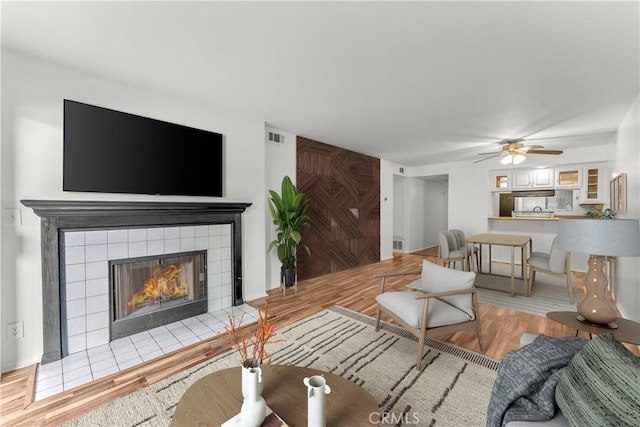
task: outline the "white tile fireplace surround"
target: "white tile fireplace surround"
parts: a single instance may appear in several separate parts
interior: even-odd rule
[[[64,254],[64,270],[63,275],[66,292],[61,303],[65,305],[67,332],[66,340],[69,355],[74,353],[106,344],[110,342],[109,323],[110,308],[109,295],[110,289],[108,264],[110,260],[169,254],[198,250],[207,250],[207,279],[208,311],[213,312],[232,306],[232,259],[231,224],[216,224],[214,225],[190,225],[172,227],[109,229],[82,231],[62,231],[62,250]]]
[[[243,304],[242,215],[251,204],[240,202],[152,202],[41,200],[21,200],[22,204],[31,208],[41,219],[43,324],[43,365],[61,360],[67,355],[84,352],[110,344],[110,303],[109,262],[118,259],[168,255],[182,252],[207,251],[207,304],[199,313],[206,311],[210,314],[224,308]],[[182,316],[173,321],[196,315],[181,309]]]

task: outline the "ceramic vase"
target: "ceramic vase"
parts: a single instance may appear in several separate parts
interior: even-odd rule
[[[264,377],[264,366],[257,363],[252,363],[250,367],[248,368],[244,366],[242,368],[242,392],[243,398],[247,397],[247,393],[245,383],[246,385],[248,380],[244,378],[248,373],[249,369],[252,368],[260,369],[259,377],[258,390],[259,395],[262,395],[263,391]]]
[[[308,404],[308,408],[307,423],[308,427],[326,427],[326,395],[330,394],[331,390],[323,376],[317,375],[303,379],[303,383],[307,386]]]
[[[241,407],[240,416],[243,427],[260,427],[266,416],[266,403],[260,392],[260,386],[262,383],[262,371],[260,367],[250,368],[242,367],[242,386],[243,402]]]

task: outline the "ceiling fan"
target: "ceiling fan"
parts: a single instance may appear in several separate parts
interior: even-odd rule
[[[535,145],[525,146],[524,143],[525,139],[519,138],[521,139],[507,139],[502,141],[502,151],[498,152],[493,152],[479,153],[479,155],[486,155],[490,156],[473,162],[476,163],[500,156],[504,156],[500,163],[507,165],[510,164],[518,164],[526,159],[526,154],[537,154],[558,155],[564,152],[561,150],[545,150],[543,146]]]

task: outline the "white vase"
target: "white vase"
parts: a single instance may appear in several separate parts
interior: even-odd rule
[[[248,370],[252,368],[260,369],[258,377],[258,395],[262,395],[263,391],[264,377],[264,370],[262,365],[255,364],[250,366],[249,368],[242,366],[242,392],[243,398],[247,397],[246,385],[249,380],[246,375],[250,375]]]
[[[260,393],[260,386],[262,382],[262,371],[260,367],[252,368],[248,368],[242,367],[242,386],[243,402],[241,407],[240,416],[243,427],[260,427],[266,416],[266,403]]]
[[[303,383],[307,386],[308,404],[308,412],[307,423],[308,427],[326,427],[326,395],[330,394],[331,390],[323,376],[317,375],[303,379]]]

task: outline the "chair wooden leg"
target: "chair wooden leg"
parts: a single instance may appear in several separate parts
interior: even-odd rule
[[[426,329],[422,329],[420,335],[418,342],[417,356],[416,365],[416,370],[420,371],[421,370],[423,351],[424,353],[424,345],[426,338]]]
[[[568,271],[566,275],[566,280],[568,292],[568,296],[569,298],[570,304],[573,304],[574,302],[572,289],[573,287],[572,275],[572,271]]]
[[[530,297],[531,296],[532,290],[535,280],[535,278],[536,270],[530,267],[531,273],[530,271],[529,278],[529,282],[528,286],[529,292],[528,292]]]
[[[379,306],[378,305],[377,311],[375,327],[375,328],[376,333],[379,329],[379,325],[381,316],[381,310]]]
[[[483,341],[480,323],[478,319],[477,326],[477,336],[479,344],[480,352],[482,353],[484,352],[483,347]]]

